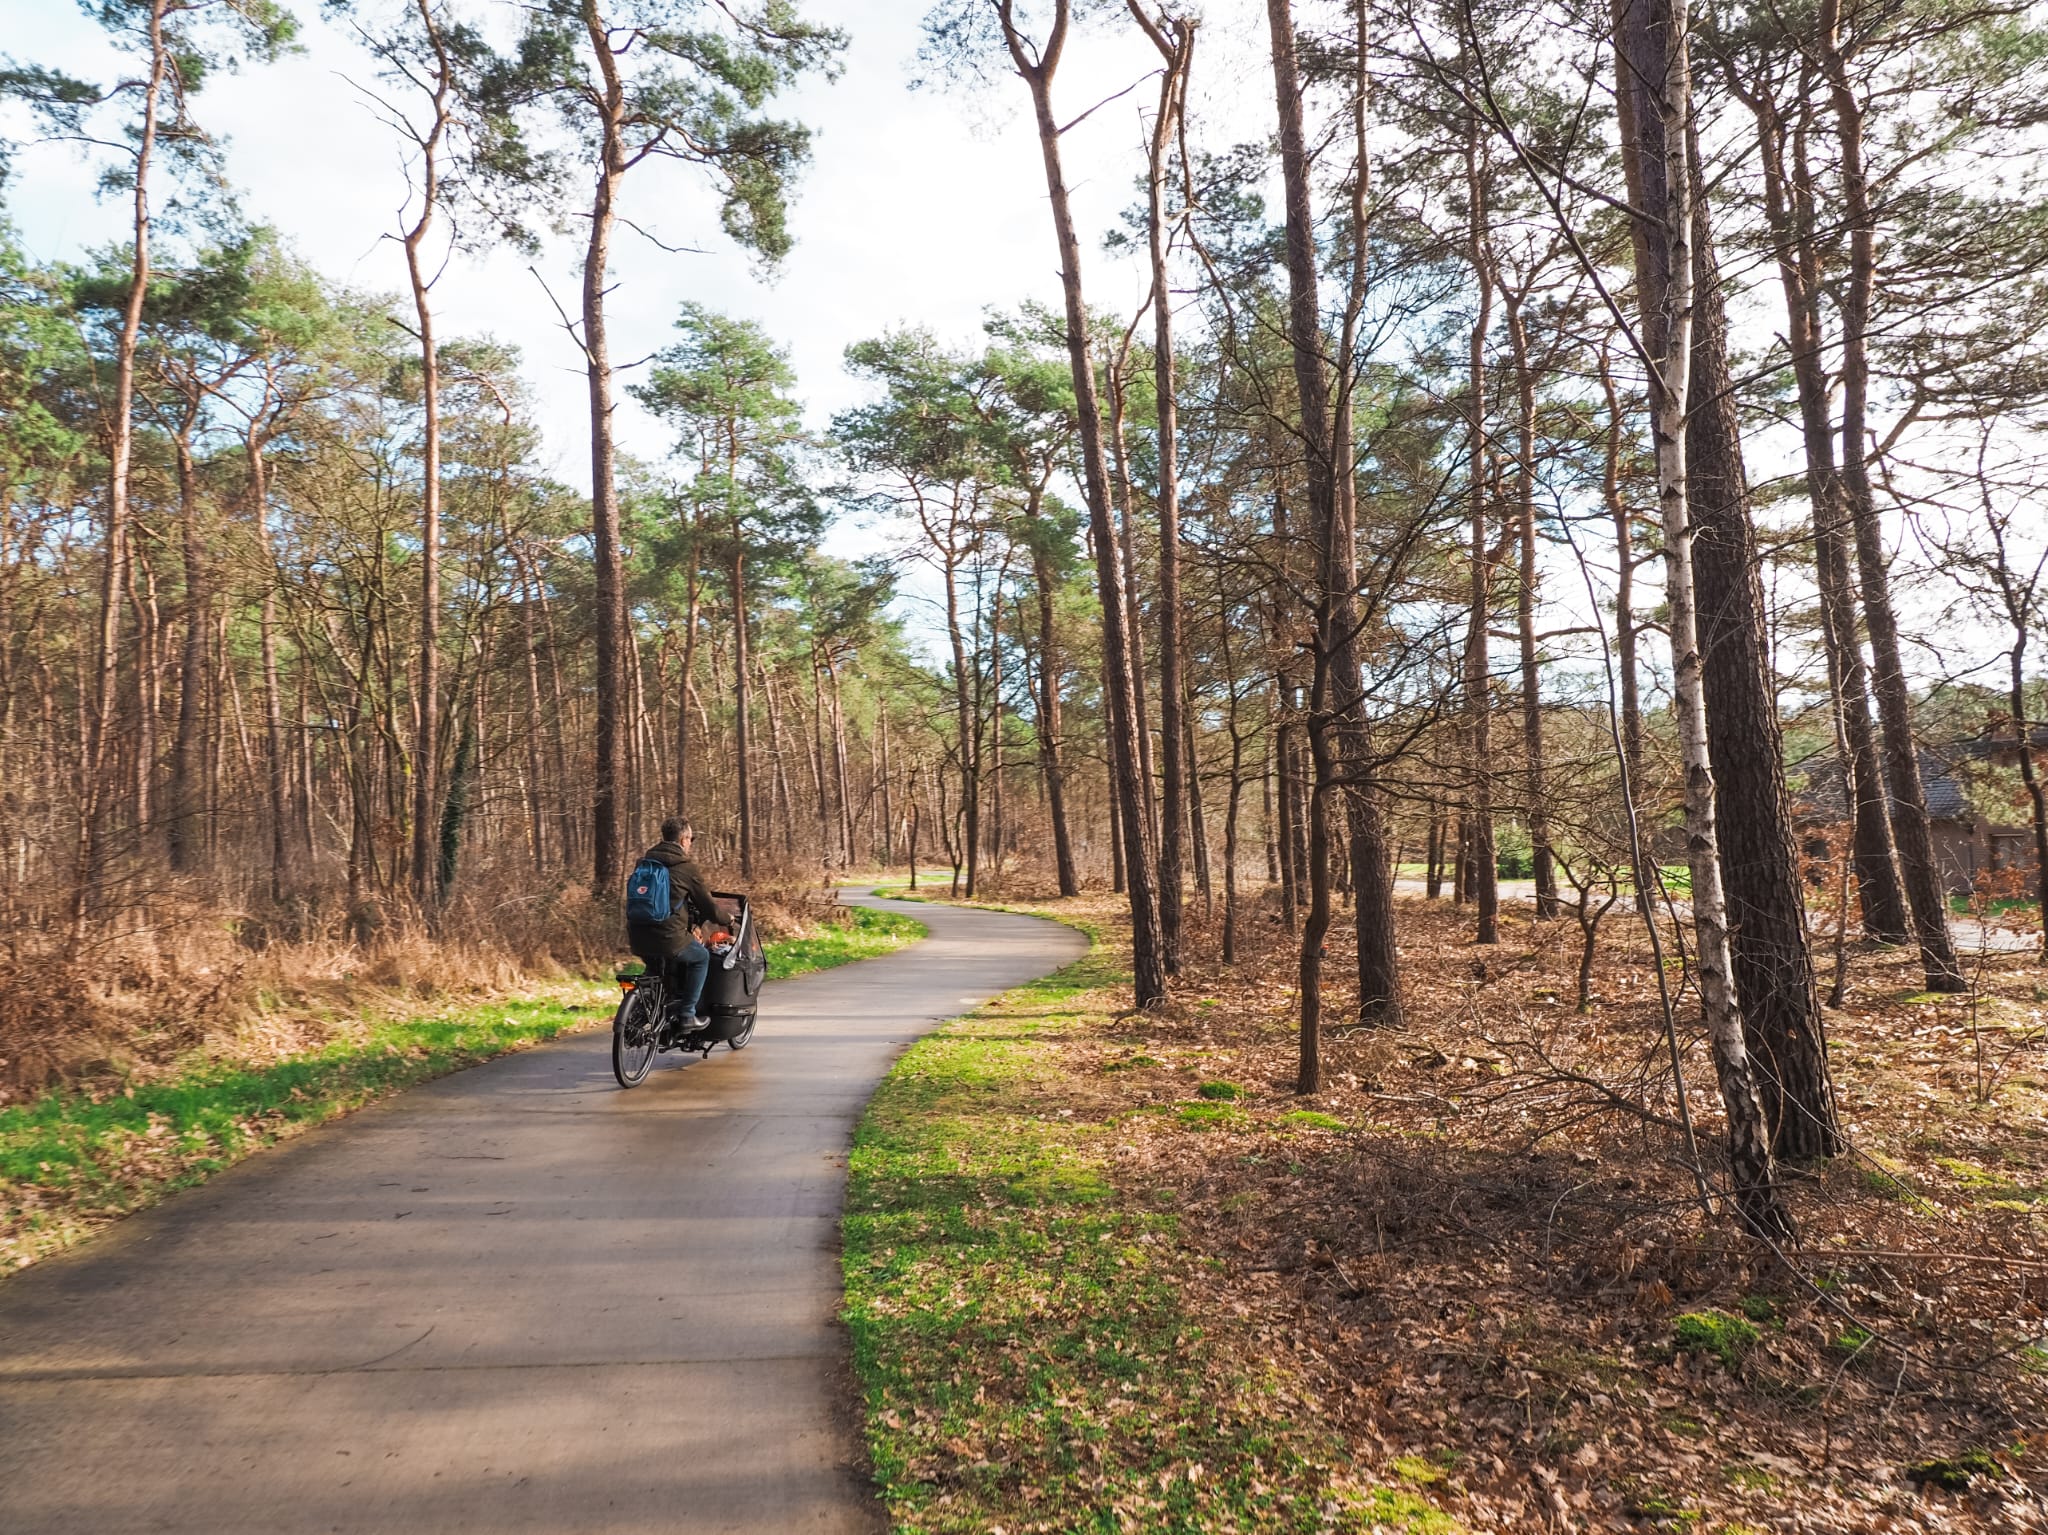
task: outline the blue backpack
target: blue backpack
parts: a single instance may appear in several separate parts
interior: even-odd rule
[[[635,866],[628,880],[625,914],[628,921],[635,923],[658,923],[667,921],[674,912],[669,867],[656,859],[642,859]]]

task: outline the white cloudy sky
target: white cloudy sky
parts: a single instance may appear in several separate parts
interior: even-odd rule
[[[678,305],[688,299],[759,319],[792,352],[808,408],[818,422],[857,396],[839,361],[847,344],[910,321],[971,341],[988,306],[1059,297],[1040,160],[1022,83],[1010,76],[988,90],[911,90],[924,0],[808,0],[805,13],[851,34],[840,80],[807,84],[778,107],[816,129],[815,155],[793,210],[797,248],[774,279],[764,282],[717,229],[714,205],[688,167],[649,163],[630,176],[626,214],[670,244],[705,246],[706,255],[670,255],[628,231],[620,233],[611,314],[614,356],[624,362],[664,345]],[[406,189],[398,143],[372,117],[349,80],[371,81],[367,60],[345,32],[320,20],[316,0],[297,0],[305,51],[280,63],[210,82],[194,115],[229,144],[228,163],[250,216],[270,222],[330,277],[367,291],[403,291],[402,254],[388,238]],[[455,262],[435,295],[446,334],[487,332],[520,345],[542,406],[553,470],[587,488],[587,418],[579,358],[525,260],[508,252]],[[1134,266],[1099,253],[1099,237],[1133,196],[1146,83],[1071,134],[1066,153],[1087,248],[1091,303],[1133,308],[1145,291]],[[69,147],[33,144],[19,155],[6,206],[32,255],[60,259],[123,237],[124,206],[95,198],[88,166]],[[96,79],[112,78],[120,63],[79,7],[63,0],[0,0],[0,52]],[[1057,83],[1062,114],[1073,116],[1153,69],[1151,47],[1126,26],[1076,41]],[[1264,46],[1254,7],[1239,2],[1212,6],[1215,56]],[[1209,112],[1253,135],[1266,129],[1241,78],[1211,82]],[[551,287],[573,310],[579,255],[572,238],[557,242],[538,265]],[[665,448],[664,431],[630,404],[622,409],[622,435],[629,450],[654,458]],[[27,136],[25,118],[4,119],[11,136]],[[487,7],[511,18],[510,0],[488,0]]]

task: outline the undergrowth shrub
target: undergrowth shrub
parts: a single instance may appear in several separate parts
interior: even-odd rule
[[[524,867],[472,866],[447,906],[429,916],[386,903],[351,907],[338,889],[300,894],[280,905],[191,881],[131,891],[119,910],[101,911],[75,951],[48,906],[36,914],[0,913],[0,1105],[56,1086],[150,1075],[196,1054],[244,1061],[270,1060],[323,1044],[356,1017],[437,999],[507,995],[537,981],[603,973],[627,952],[619,902],[593,900],[586,884],[538,880]],[[851,920],[815,866],[768,864],[745,886],[765,935],[798,938]],[[713,867],[706,872],[713,889],[739,889],[734,873]]]

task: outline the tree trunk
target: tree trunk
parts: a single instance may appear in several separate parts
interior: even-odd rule
[[[1274,726],[1269,698],[1267,727],[1264,733],[1260,767],[1261,815],[1265,862],[1265,881],[1268,887],[1280,885],[1282,877],[1280,862],[1281,846],[1275,814],[1274,791],[1275,766],[1274,753]]]
[[[1279,700],[1271,737],[1277,753],[1274,776],[1278,805],[1278,832],[1282,917],[1286,930],[1293,933],[1297,924],[1303,884],[1303,834],[1299,814],[1300,799],[1296,769],[1295,727],[1286,722],[1292,710],[1291,689],[1276,682],[1275,690]]]
[[[1900,879],[1878,741],[1870,707],[1868,674],[1858,633],[1848,514],[1834,448],[1820,302],[1822,269],[1805,122],[1812,109],[1803,89],[1791,170],[1786,166],[1784,124],[1767,82],[1750,93],[1730,79],[1757,119],[1766,217],[1771,227],[1788,318],[1789,352],[1799,405],[1813,527],[1823,634],[1835,711],[1846,749],[1842,763],[1845,805],[1854,819],[1854,865],[1865,934],[1885,943],[1904,944],[1909,938],[1908,913]]]
[[[1740,448],[1741,426],[1726,351],[1726,320],[1706,201],[1697,197],[1693,207],[1696,320],[1687,444],[1697,616],[1713,773],[1722,802],[1740,809],[1719,822],[1720,859],[1728,895],[1735,983],[1773,1151],[1778,1157],[1807,1160],[1834,1154],[1841,1144],[1815,977],[1807,937],[1797,849],[1783,765],[1782,733],[1770,661],[1760,569]]]
[[[1342,520],[1337,491],[1332,419],[1317,290],[1315,235],[1296,45],[1289,0],[1267,0],[1285,201],[1286,255],[1289,284],[1288,333],[1301,412],[1312,542],[1316,553],[1316,576],[1312,589],[1314,628],[1311,681],[1305,730],[1313,784],[1307,819],[1307,907],[1300,944],[1297,1093],[1321,1091],[1322,958],[1331,915],[1329,795],[1339,786],[1332,673],[1348,650],[1339,610],[1349,611],[1349,589],[1337,590]]]
[[[684,636],[679,677],[676,689],[677,714],[674,812],[687,816],[690,802],[689,703],[695,671],[695,657],[698,647],[701,592],[701,567],[696,556],[697,543],[694,536],[691,543],[691,566],[687,580]]]
[[[825,767],[825,707],[823,693],[823,665],[814,650],[811,660],[812,706],[810,725],[810,750],[808,763],[813,777],[813,793],[817,819],[819,861],[829,868],[831,861],[831,826],[832,818],[831,795]],[[764,667],[764,688],[773,687]]]
[[[1070,0],[1056,0],[1055,17],[1046,45],[1035,60],[1004,13],[1006,38],[1015,66],[1030,87],[1060,259],[1070,368],[1075,389],[1084,481],[1102,610],[1105,687],[1109,703],[1110,765],[1122,811],[1121,828],[1133,929],[1135,994],[1140,1008],[1157,1007],[1166,997],[1154,873],[1149,865],[1145,835],[1150,787],[1139,779],[1138,729],[1131,649],[1110,504],[1109,483],[1087,315],[1082,288],[1079,250],[1060,153],[1059,127],[1051,106],[1050,87],[1070,24]]]
[[[2017,735],[2019,767],[2023,784],[2028,796],[2035,855],[2033,893],[2043,930],[2042,953],[2048,956],[2048,789],[2044,787],[2033,757],[2033,731],[2026,714],[2023,663],[2027,634],[2023,625],[2016,625],[2015,641],[2011,654],[2010,703]]]
[[[1638,802],[1628,809],[1640,814],[1643,791],[1644,747],[1640,698],[1637,632],[1633,596],[1635,566],[1631,514],[1621,487],[1621,463],[1624,423],[1608,352],[1602,346],[1599,363],[1607,416],[1603,462],[1603,497],[1614,527],[1616,557],[1615,624],[1622,757],[1630,795]],[[1647,856],[1631,871],[1637,911],[1647,913],[1659,879],[1653,862]]]
[[[616,896],[621,874],[620,774],[623,739],[625,605],[620,512],[616,481],[612,378],[605,310],[608,260],[627,163],[622,130],[629,109],[607,29],[593,0],[583,0],[582,19],[604,80],[600,104],[601,147],[582,283],[582,343],[586,359],[591,431],[593,549],[595,585],[595,756],[592,792],[592,890],[600,902]],[[742,874],[750,875],[743,836]]]
[[[1001,629],[1003,572],[997,572],[995,596],[989,605],[989,729],[987,763],[988,797],[988,818],[987,855],[991,869],[999,881],[1002,872],[1005,819],[1003,780],[1004,775]]]
[[[514,551],[521,587],[521,615],[524,682],[527,706],[527,726],[524,743],[527,781],[525,798],[530,851],[536,875],[546,868],[546,838],[540,785],[542,777],[541,743],[543,732],[537,637],[534,619],[534,596],[524,553]]]
[[[896,826],[887,702],[878,697],[875,702],[875,737],[870,749],[870,760],[879,797],[880,860],[885,869],[894,867]],[[876,850],[873,833],[869,838],[871,856]]]
[[[1142,590],[1135,557],[1134,514],[1135,491],[1129,468],[1125,423],[1127,384],[1127,345],[1108,369],[1110,418],[1110,467],[1113,472],[1114,499],[1118,513],[1116,531],[1123,598],[1125,603],[1139,780],[1144,787],[1144,825],[1148,864],[1155,863],[1160,839],[1155,788],[1158,782],[1152,740],[1148,662],[1144,636]],[[1166,941],[1162,926],[1162,947]]]
[[[1393,883],[1358,655],[1357,554],[1359,543],[1354,398],[1361,367],[1357,354],[1359,326],[1369,292],[1371,246],[1367,198],[1371,175],[1369,129],[1369,10],[1362,4],[1355,9],[1355,72],[1351,106],[1355,158],[1348,208],[1352,262],[1338,349],[1338,394],[1332,420],[1332,521],[1322,536],[1323,582],[1328,594],[1335,742],[1344,789],[1353,902],[1358,1019],[1370,1025],[1397,1025],[1402,1021]]]
[[[424,415],[421,512],[419,652],[416,682],[418,735],[414,753],[413,880],[415,901],[423,908],[446,895],[447,881],[436,881],[429,859],[433,846],[439,739],[439,689],[441,463],[442,459],[439,362],[430,295],[431,280],[424,267],[424,244],[433,223],[440,196],[440,157],[449,118],[449,98],[453,84],[450,61],[440,44],[439,29],[430,6],[422,0],[418,12],[437,53],[433,122],[422,145],[422,212],[402,238],[415,313],[421,364]]]
[[[209,678],[207,639],[211,623],[210,571],[201,521],[199,484],[188,437],[181,434],[176,443],[185,590],[178,716],[173,744],[169,815],[166,821],[168,862],[173,872],[188,873],[196,866],[206,808],[201,795],[199,757],[204,730],[203,713]]]
[[[843,868],[852,868],[854,859],[855,824],[849,789],[849,754],[844,704],[840,678],[835,662],[828,658],[828,670],[830,678],[836,790],[839,808],[839,829]]]
[[[957,572],[949,556],[944,572],[947,630],[953,660],[955,716],[961,783],[961,808],[964,819],[965,893],[970,900],[976,893],[979,868],[980,780],[978,720],[970,686],[966,643],[961,626]]]
[[[471,781],[478,752],[475,709],[464,710],[446,797],[438,829],[438,857],[436,865],[435,897],[438,904],[445,905],[457,877],[461,849],[470,811]]]
[[[1910,692],[1903,666],[1899,631],[1891,600],[1881,526],[1867,469],[1868,329],[1876,275],[1876,223],[1863,162],[1863,111],[1848,76],[1846,55],[1839,36],[1840,0],[1822,0],[1819,18],[1820,49],[1836,119],[1844,216],[1850,231],[1850,269],[1841,301],[1842,483],[1857,556],[1890,789],[1893,826],[1907,899],[1918,936],[1927,990],[1954,993],[1967,989],[1948,930],[1946,896],[1934,850],[1912,722]]]
[[[120,602],[127,558],[135,364],[142,313],[149,281],[151,221],[147,182],[156,144],[161,91],[170,56],[163,25],[173,0],[149,0],[150,69],[143,90],[143,119],[135,143],[135,170],[132,191],[132,268],[116,349],[116,378],[109,425],[109,495],[103,549],[91,704],[79,794],[79,842],[71,899],[69,945],[74,956],[84,942],[87,913],[92,909],[103,830],[103,772],[115,701],[120,639]]]
[[[730,579],[733,610],[734,670],[734,747],[739,864],[742,878],[752,878],[754,853],[754,826],[752,810],[752,772],[749,716],[750,690],[745,574],[745,546],[735,518],[730,566]]]
[[[1520,653],[1524,783],[1535,892],[1535,915],[1538,920],[1556,920],[1560,911],[1554,852],[1551,846],[1539,660],[1535,626],[1536,595],[1538,580],[1535,467],[1536,433],[1535,372],[1530,355],[1522,292],[1508,297],[1506,320],[1517,390],[1516,484],[1518,561],[1517,626]]]
[[[263,586],[259,614],[259,643],[263,680],[266,754],[265,773],[270,835],[270,897],[273,903],[282,903],[289,885],[287,786],[276,625],[277,592],[280,578],[268,524],[268,483],[263,444],[253,423],[245,445],[253,519],[263,560]]]
[[[1647,355],[1666,561],[1675,725],[1685,781],[1684,805],[1695,934],[1694,958],[1702,1009],[1728,1122],[1728,1145],[1737,1215],[1749,1230],[1769,1240],[1789,1239],[1792,1225],[1779,1200],[1768,1126],[1759,1100],[1732,973],[1693,583],[1686,417],[1690,400],[1694,311],[1692,183],[1688,155],[1691,100],[1684,0],[1615,0],[1616,62],[1620,126],[1631,206],[1641,212],[1631,220],[1640,322],[1638,337]]]
[[[555,790],[562,861],[565,870],[573,865],[579,853],[578,822],[572,799],[573,792],[566,737],[570,718],[561,671],[560,644],[545,586],[536,561],[533,591],[547,635],[550,693],[553,712],[553,727],[550,740],[556,779]]]
[[[1080,888],[1066,806],[1064,766],[1062,756],[1060,675],[1055,618],[1054,578],[1051,563],[1034,540],[1033,560],[1038,609],[1039,690],[1037,731],[1042,772],[1053,839],[1058,890],[1063,897],[1078,894]],[[1031,506],[1034,517],[1038,514],[1040,495],[1034,490]]]
[[[128,603],[136,613],[137,634],[133,665],[135,706],[131,784],[133,823],[139,840],[147,837],[155,826],[154,783],[161,704],[159,655],[162,628],[155,573],[139,539],[133,549],[125,576]]]
[[[1471,891],[1476,905],[1476,943],[1498,943],[1498,883],[1493,804],[1489,633],[1492,577],[1487,498],[1491,458],[1486,429],[1487,395],[1486,347],[1495,289],[1492,260],[1488,245],[1488,221],[1479,122],[1469,119],[1465,155],[1468,208],[1467,257],[1477,287],[1478,307],[1469,331],[1468,410],[1470,611],[1463,674],[1466,737],[1469,750],[1469,844]]]
[[[1164,60],[1155,118],[1147,150],[1147,227],[1154,316],[1154,355],[1158,461],[1160,685],[1163,793],[1159,872],[1162,965],[1170,976],[1180,972],[1188,774],[1183,673],[1184,645],[1179,566],[1180,523],[1178,440],[1172,292],[1168,274],[1165,181],[1192,60],[1195,23],[1169,17],[1163,27],[1151,23],[1139,0],[1126,0],[1130,11]]]
[[[1186,770],[1189,843],[1195,887],[1202,901],[1205,920],[1212,916],[1214,904],[1210,848],[1202,783],[1202,768],[1194,722],[1195,711],[1190,697],[1185,699],[1180,714],[1186,736],[1184,759]]]

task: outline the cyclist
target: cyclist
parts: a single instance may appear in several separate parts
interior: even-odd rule
[[[673,1032],[680,1034],[693,1026],[709,967],[709,953],[694,931],[700,924],[716,920],[720,912],[691,854],[694,832],[686,818],[669,817],[660,824],[660,840],[642,855],[641,863],[656,863],[667,869],[671,908],[667,918],[659,921],[634,920],[630,896],[627,928],[630,950],[655,970],[665,974],[671,987]]]

